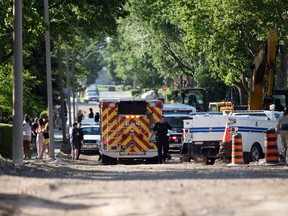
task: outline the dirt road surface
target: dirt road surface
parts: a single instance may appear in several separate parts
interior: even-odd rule
[[[81,160],[71,161],[70,156],[59,152],[55,160],[33,160],[25,161],[25,166],[21,167],[13,166],[1,158],[0,163],[0,215],[113,215],[117,216],[164,215],[176,215],[183,216],[187,215],[204,216],[239,216],[247,215],[256,216],[287,215],[288,209],[288,170],[286,166],[260,166],[254,165],[239,167],[229,167],[221,162],[211,166],[193,163],[180,163],[177,157],[161,165],[132,164],[104,165],[97,161],[98,156],[92,155],[82,155]]]

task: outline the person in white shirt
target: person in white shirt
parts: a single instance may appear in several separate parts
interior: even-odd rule
[[[25,123],[23,125],[23,147],[24,155],[25,159],[31,159],[31,152],[30,148],[31,142],[31,135],[32,131],[31,129],[30,120],[28,116],[26,116],[25,119]]]

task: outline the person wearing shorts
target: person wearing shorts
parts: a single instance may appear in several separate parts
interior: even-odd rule
[[[31,142],[31,135],[32,131],[31,129],[30,120],[28,116],[26,117],[25,118],[25,123],[23,125],[23,150],[25,159],[31,159],[31,152],[30,148]]]
[[[49,136],[49,125],[48,121],[46,121],[43,134],[44,139],[41,152],[40,157],[40,158],[44,158],[45,160],[46,156],[46,151],[49,151],[49,145],[50,141]]]
[[[72,160],[75,160],[77,157],[79,149],[78,137],[79,135],[78,124],[79,123],[75,122],[74,121],[72,131],[70,135],[71,150]]]

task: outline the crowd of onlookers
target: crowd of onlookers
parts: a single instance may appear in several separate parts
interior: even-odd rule
[[[31,159],[31,143],[36,145],[37,153],[36,159],[41,159],[46,158],[46,156],[49,150],[49,125],[48,120],[47,118],[43,120],[44,119],[32,118],[32,119],[27,115],[25,115],[23,125],[23,155],[24,159]]]
[[[46,158],[46,156],[49,152],[49,127],[48,118],[43,119],[35,117],[36,118],[31,118],[25,113],[23,124],[23,159],[31,159],[31,145],[36,146],[36,150],[37,154],[36,159],[41,159]],[[72,159],[74,160],[79,159],[80,152],[83,138],[83,134],[81,126],[81,122],[84,117],[80,109],[77,115],[77,122],[74,123],[70,136],[71,150]],[[100,116],[98,112],[94,115],[92,108],[89,108],[90,112],[87,118],[94,118],[95,122],[99,122]],[[0,123],[8,123],[1,114],[0,119]]]

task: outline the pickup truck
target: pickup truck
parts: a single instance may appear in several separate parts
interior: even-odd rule
[[[229,127],[230,131],[237,132],[242,134],[242,139],[244,162],[248,163],[252,161],[257,161],[264,157],[265,147],[265,132],[270,128],[276,128],[278,120],[282,116],[282,112],[270,111],[235,111],[228,115],[224,114],[222,115],[212,114],[191,116],[189,120],[184,120],[183,139],[182,145],[180,151],[180,160],[186,162],[190,161],[192,159],[195,161],[203,160],[208,164],[214,164],[215,159],[219,157],[219,151],[225,129],[226,123],[229,123]],[[281,148],[280,137],[277,142],[279,152]]]

